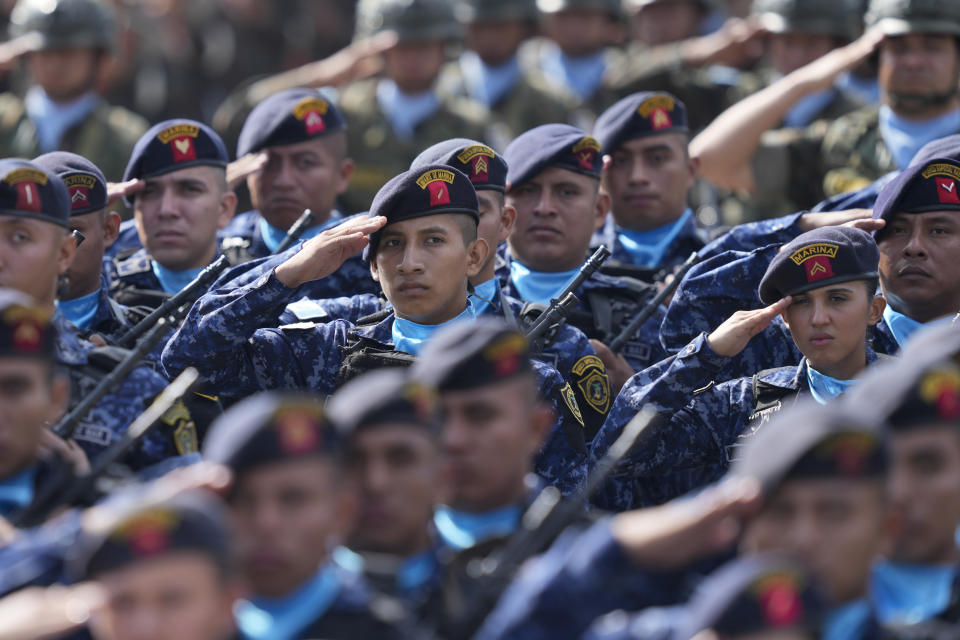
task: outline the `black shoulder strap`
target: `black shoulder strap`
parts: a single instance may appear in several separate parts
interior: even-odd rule
[[[384,320],[395,311],[391,308],[385,308],[360,318],[355,322],[356,326],[370,326],[378,324]]]
[[[762,378],[776,369],[767,369],[754,374],[752,381],[752,386],[754,397],[754,409],[751,415],[751,419],[759,415],[765,410],[771,409],[782,403],[783,398],[796,394],[796,390],[772,384]]]
[[[349,330],[345,344],[340,347],[343,357],[335,382],[335,388],[339,388],[347,382],[370,371],[385,367],[408,367],[415,361],[415,357],[410,354],[387,348],[384,344],[370,338],[360,335],[354,330]]]

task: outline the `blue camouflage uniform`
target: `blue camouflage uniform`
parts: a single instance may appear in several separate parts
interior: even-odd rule
[[[657,265],[651,268],[636,264],[634,257],[620,239],[614,218],[612,214],[606,218],[603,227],[594,233],[591,242],[591,249],[594,250],[602,244],[611,250],[611,256],[600,271],[614,269],[626,271],[645,281],[657,279],[660,273],[667,274],[683,263],[693,252],[701,250],[705,245],[703,232],[698,226],[693,215],[683,218],[675,239],[670,243]]]

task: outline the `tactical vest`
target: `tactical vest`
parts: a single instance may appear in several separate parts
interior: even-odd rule
[[[592,288],[578,295],[587,298],[583,301],[589,306],[589,312],[582,309],[576,309],[570,316],[569,321],[589,338],[597,339],[606,344],[610,343],[619,333],[643,308],[655,294],[654,287],[631,278],[620,278],[619,287]],[[653,352],[651,346],[633,337],[624,346],[621,353],[626,357],[644,362],[648,362]]]
[[[740,457],[740,449],[768,422],[786,406],[793,406],[803,397],[809,396],[809,390],[793,389],[775,385],[761,378],[777,369],[768,369],[757,373],[752,378],[752,388],[754,399],[754,406],[746,425],[734,442],[726,447],[727,458],[730,463]]]
[[[356,328],[373,326],[381,322],[393,313],[393,309],[384,309],[357,320],[356,327],[348,331],[346,343],[339,347],[343,356],[342,362],[335,381],[335,389],[338,389],[349,381],[370,371],[386,367],[409,367],[415,360],[415,356],[390,348],[378,341],[358,334]]]
[[[145,254],[142,259],[134,260],[134,255],[142,249],[137,247],[124,250],[118,253],[114,260],[116,272],[111,280],[110,289],[110,296],[123,306],[134,307],[144,307],[153,310],[162,305],[171,295],[158,288],[147,288],[135,282],[140,279],[156,280],[152,272],[149,256]]]

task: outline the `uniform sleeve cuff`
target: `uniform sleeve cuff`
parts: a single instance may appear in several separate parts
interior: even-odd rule
[[[714,372],[719,371],[728,364],[730,358],[716,353],[709,344],[707,332],[701,332],[697,337],[678,353],[678,357],[688,362],[695,360],[700,367]]]

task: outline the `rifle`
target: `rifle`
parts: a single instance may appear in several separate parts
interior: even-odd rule
[[[229,260],[224,254],[201,271],[196,278],[183,289],[171,297],[141,320],[118,339],[117,344],[124,347],[132,347],[138,338],[149,330],[161,319],[169,318],[171,327],[179,318],[179,314],[185,311],[182,307],[192,304],[197,299],[205,292],[219,275],[230,266]]]
[[[289,229],[286,235],[273,253],[273,255],[281,254],[285,251],[297,241],[310,223],[314,220],[314,215],[310,209],[305,209],[301,215]]]
[[[698,253],[694,251],[675,273],[672,281],[664,286],[623,329],[608,346],[613,353],[619,353],[623,347],[643,324],[670,295],[677,289],[686,273],[700,260]]]
[[[586,280],[594,274],[611,254],[610,250],[605,245],[600,245],[581,267],[574,279],[555,297],[551,299],[550,304],[528,331],[527,338],[531,344],[544,333],[557,320],[561,317],[566,317],[570,310],[580,302],[574,294]]]
[[[493,608],[521,565],[528,559],[545,550],[565,528],[579,518],[587,501],[606,481],[617,465],[628,453],[640,435],[657,416],[657,411],[648,404],[625,426],[623,431],[607,451],[589,476],[585,487],[572,500],[563,500],[559,490],[553,487],[547,487],[541,492],[522,516],[520,527],[500,550],[480,563],[475,577],[483,582],[472,607],[454,623],[454,638],[471,638]]]
[[[52,428],[53,433],[64,439],[70,438],[80,420],[106,395],[111,392],[114,387],[127,377],[130,373],[140,362],[160,341],[169,329],[168,319],[159,318],[154,326],[140,342],[105,376],[98,383],[85,397]]]
[[[63,481],[46,486],[27,508],[17,513],[12,522],[16,527],[29,526],[42,522],[49,513],[59,505],[70,504],[93,489],[97,480],[110,466],[125,455],[130,448],[153,428],[176,401],[188,392],[199,376],[195,368],[187,368],[169,385],[160,393],[146,410],[132,422],[120,438],[91,463],[91,470],[79,479],[69,475]]]

